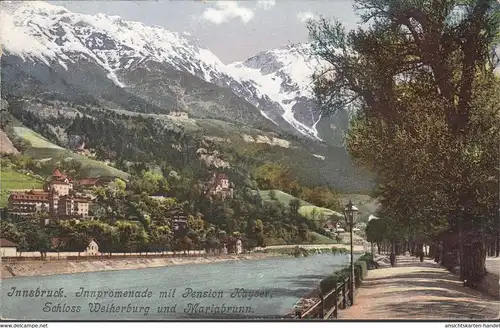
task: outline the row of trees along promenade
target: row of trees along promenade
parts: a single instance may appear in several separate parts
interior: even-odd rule
[[[405,245],[420,249],[424,243],[430,246],[430,254],[448,267],[460,266],[462,279],[472,286],[486,276],[485,260],[488,253],[498,256],[500,245],[499,234],[500,82],[494,68],[498,65],[498,56],[494,50],[499,46],[500,26],[500,4],[497,0],[447,1],[417,0],[356,0],[355,5],[364,27],[347,32],[341,23],[322,18],[308,23],[314,54],[320,57],[327,65],[314,76],[314,90],[323,114],[329,115],[339,108],[356,107],[357,111],[352,118],[346,138],[347,147],[355,161],[373,172],[377,185],[375,194],[380,200],[379,220],[371,220],[366,230],[369,240],[378,244],[390,243],[395,251],[403,251]]]

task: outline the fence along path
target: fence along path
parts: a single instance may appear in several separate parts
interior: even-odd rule
[[[350,293],[350,278],[349,278],[342,281],[332,290],[325,295],[321,294],[320,296],[320,300],[308,309],[298,311],[297,315],[298,319],[314,319],[321,320],[334,319],[338,318],[338,314],[339,310],[347,308],[348,300]]]
[[[381,269],[371,270],[356,293],[354,306],[338,312],[338,319],[348,320],[352,319],[367,320],[410,319],[419,320],[459,320],[463,319],[488,320],[498,319],[500,314],[500,301],[492,297],[467,287],[463,287],[463,283],[454,275],[431,260],[426,260],[422,263],[414,257],[401,256],[397,258],[396,267],[390,267]]]

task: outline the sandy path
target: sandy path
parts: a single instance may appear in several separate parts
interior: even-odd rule
[[[491,320],[500,317],[500,301],[467,287],[463,287],[457,276],[440,267],[431,260],[425,260],[422,264],[417,258],[398,256],[397,266],[368,271],[368,276],[355,294],[355,305],[339,312],[338,319],[348,320],[353,319],[373,319],[377,320],[398,319],[443,320],[450,319],[457,320],[464,319]]]

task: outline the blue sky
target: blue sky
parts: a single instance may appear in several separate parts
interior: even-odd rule
[[[354,12],[352,0],[253,0],[241,1],[185,0],[169,1],[159,0],[157,1],[48,1],[55,4],[61,5],[74,12],[90,14],[100,13],[120,16],[124,19],[143,22],[144,24],[160,26],[175,32],[188,32],[197,38],[224,62],[229,63],[236,61],[241,61],[261,51],[282,47],[288,44],[308,41],[308,32],[304,22],[308,19],[321,16],[336,18],[344,22],[347,28],[356,28],[358,19]]]

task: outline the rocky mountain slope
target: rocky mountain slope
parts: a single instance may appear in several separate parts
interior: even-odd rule
[[[305,45],[291,46],[259,54],[243,62],[226,66],[211,52],[190,35],[174,33],[158,27],[150,27],[138,22],[125,21],[116,16],[78,14],[45,2],[27,2],[2,3],[2,31],[2,42],[5,55],[2,59],[5,92],[21,94],[28,90],[37,90],[39,94],[54,93],[65,96],[69,100],[84,98],[86,102],[93,98],[109,100],[109,93],[117,95],[111,101],[121,107],[133,104],[136,111],[151,112],[185,111],[201,117],[211,116],[276,129],[292,132],[318,139],[323,139],[337,145],[341,143],[339,133],[346,124],[346,114],[323,121],[316,112],[310,89],[310,80],[318,62],[309,56]]]
[[[323,117],[318,113],[316,104],[314,100],[312,77],[313,73],[318,70],[326,64],[311,55],[310,44],[297,44],[262,52],[242,62],[234,63],[228,66],[232,74],[242,79],[250,79],[274,101],[280,105],[283,110],[283,118],[298,131],[304,135],[308,135],[334,145],[340,145],[345,127],[347,127],[349,109],[340,110],[331,117]]]
[[[7,135],[4,131],[0,130],[0,154],[19,154],[19,151],[16,149]]]
[[[10,110],[12,114],[37,132],[64,147],[66,135],[60,133],[77,113],[100,119],[108,116],[104,112],[109,111],[130,117],[130,123],[137,114],[153,117],[168,129],[180,130],[204,138],[215,138],[221,145],[231,142],[234,149],[255,144],[263,160],[276,161],[300,167],[306,176],[315,175],[314,181],[321,181],[338,188],[355,191],[366,188],[370,183],[354,168],[345,150],[340,145],[342,127],[347,121],[345,116],[333,121],[319,120],[319,116],[313,113],[314,106],[307,80],[314,67],[305,60],[305,46],[296,46],[263,53],[242,63],[226,65],[190,35],[169,32],[161,28],[123,20],[115,16],[78,14],[48,3],[34,2],[2,2],[0,14],[0,36],[3,51],[1,77],[2,97],[15,104]],[[37,126],[32,126],[33,119],[22,119],[27,112],[39,116]],[[328,143],[322,142],[320,127],[333,137]]]

